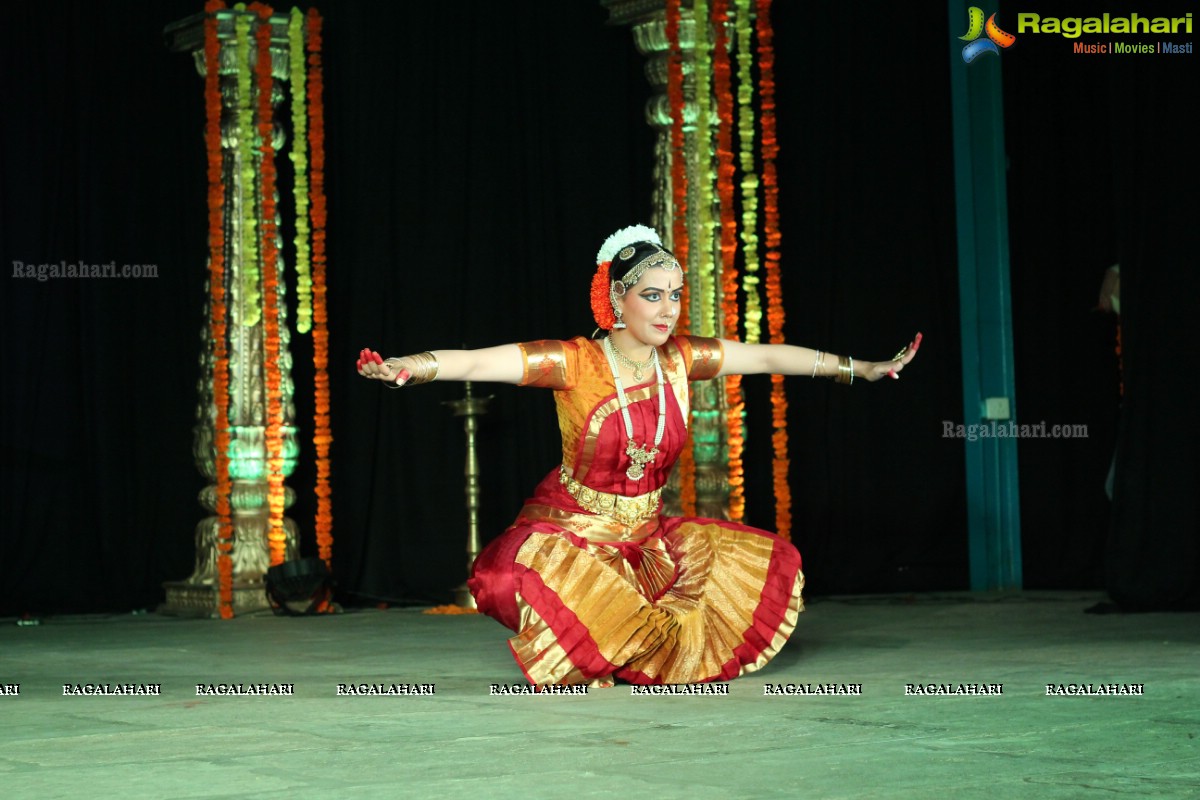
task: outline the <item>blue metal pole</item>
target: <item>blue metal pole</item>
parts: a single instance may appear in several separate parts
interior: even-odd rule
[[[1006,184],[1000,56],[988,53],[967,64],[960,53],[965,42],[951,43],[951,83],[962,352],[964,425],[987,423],[1005,424],[1016,416]],[[977,590],[1022,588],[1017,451],[1017,439],[985,437],[965,442],[968,529],[971,589]],[[948,0],[951,33],[968,30],[968,4],[960,0]]]

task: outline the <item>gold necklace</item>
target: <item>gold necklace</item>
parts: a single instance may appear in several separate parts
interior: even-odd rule
[[[633,371],[633,376],[636,381],[643,381],[643,374],[642,370],[650,366],[655,363],[656,348],[652,348],[651,354],[649,358],[642,362],[637,362],[622,352],[612,340],[611,334],[606,339],[611,345],[611,349],[620,363]]]
[[[636,481],[644,478],[646,466],[654,462],[664,435],[666,417],[664,379],[657,355],[657,347],[653,350],[650,360],[653,364],[656,372],[658,396],[658,415],[656,433],[651,450],[646,443],[639,448],[634,441],[632,420],[628,407],[628,403],[613,354],[618,353],[610,338],[605,338],[603,346],[612,374],[627,436],[626,455],[630,457],[631,463],[625,473],[630,480]]]

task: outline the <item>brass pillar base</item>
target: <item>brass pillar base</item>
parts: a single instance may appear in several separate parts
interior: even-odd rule
[[[475,600],[465,582],[454,589],[454,604],[462,608],[468,608],[478,610]]]
[[[220,619],[219,604],[219,590],[217,586],[179,581],[163,583],[167,598],[157,609],[157,613],[171,616]],[[233,610],[235,616],[271,609],[262,581],[247,583],[235,583],[233,587]]]

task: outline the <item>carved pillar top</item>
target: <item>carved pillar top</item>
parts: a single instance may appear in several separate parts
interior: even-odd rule
[[[665,13],[665,0],[600,0],[601,5],[608,9],[610,17],[607,23],[613,25],[634,24],[649,20],[656,16],[662,18]],[[690,19],[694,0],[680,0],[681,16],[685,19]]]
[[[205,75],[204,58],[204,21],[209,15],[205,13],[200,13],[167,25],[163,32],[167,48],[174,52],[191,52],[200,76]],[[285,81],[289,78],[287,55],[289,43],[288,33],[289,19],[286,15],[277,15],[270,16],[271,32],[272,75],[276,80]],[[254,12],[225,9],[215,13],[218,39],[222,44],[234,42],[236,38],[235,21],[240,16],[248,16],[258,19]],[[236,55],[233,49],[222,46],[220,58],[220,71],[223,76],[237,72]]]
[[[204,49],[204,21],[209,15],[205,13],[199,13],[170,24],[164,30],[164,35],[168,49],[175,52],[187,52]],[[257,19],[258,15],[249,11],[238,11],[234,9],[225,9],[215,13],[218,25],[218,40],[231,41],[235,38],[235,20],[240,16],[249,16]],[[270,17],[272,28],[272,45],[287,45],[289,18],[285,15],[277,14]]]

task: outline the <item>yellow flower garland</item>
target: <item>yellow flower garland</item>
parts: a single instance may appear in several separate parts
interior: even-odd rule
[[[240,321],[243,326],[251,327],[258,324],[261,314],[257,236],[258,203],[256,198],[257,172],[251,146],[255,137],[253,129],[253,109],[251,105],[252,69],[250,58],[250,29],[253,15],[247,14],[245,3],[237,3],[233,9],[239,13],[235,19],[237,80],[238,89],[237,132],[238,162],[240,166],[238,194],[242,222],[240,244],[241,285],[237,301],[240,312]]]
[[[304,14],[295,6],[290,12],[288,29],[292,130],[292,145],[289,156],[294,168],[293,192],[296,216],[294,237],[297,303],[296,329],[300,333],[308,333],[312,326],[312,284],[310,260],[308,205],[308,165],[306,149],[307,138],[306,78],[304,37],[305,21]]]
[[[717,335],[715,302],[717,290],[714,273],[712,212],[715,172],[712,167],[712,147],[710,121],[711,93],[711,61],[708,32],[708,0],[694,0],[693,9],[694,31],[693,63],[697,107],[694,155],[697,167],[692,171],[697,181],[696,191],[698,206],[696,213],[696,266],[694,278],[699,292],[699,318],[693,328],[700,336],[713,337]]]
[[[743,244],[744,271],[742,285],[746,298],[746,307],[743,319],[745,328],[745,341],[749,343],[761,342],[762,306],[758,288],[760,267],[758,255],[757,216],[758,202],[757,193],[759,184],[754,157],[755,119],[752,103],[754,91],[752,75],[751,21],[750,0],[735,0],[735,21],[737,62],[738,66],[737,83],[739,146],[739,159],[743,177],[741,182],[742,196],[742,228],[740,236]]]

